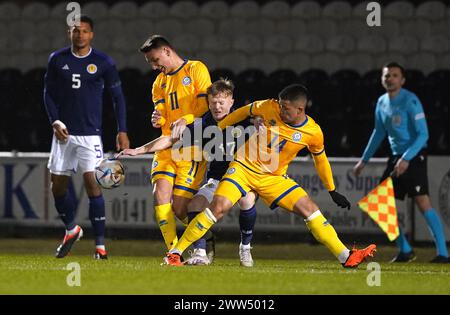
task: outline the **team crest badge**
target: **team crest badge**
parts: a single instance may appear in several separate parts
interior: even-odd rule
[[[227,170],[227,174],[231,175],[231,174],[235,173],[235,168],[231,168]]]
[[[190,85],[192,80],[191,79],[189,76],[185,76],[182,80],[182,84],[186,86],[189,86]]]
[[[158,166],[158,162],[156,161],[154,161],[153,164],[153,168],[156,168]]]
[[[97,71],[97,66],[94,64],[89,64],[87,67],[87,72],[91,74],[95,74]]]
[[[292,136],[293,141],[298,142],[300,141],[301,137],[301,133],[297,132],[295,132]]]

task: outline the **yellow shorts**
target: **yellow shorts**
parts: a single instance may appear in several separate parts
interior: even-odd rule
[[[298,184],[286,175],[259,174],[249,169],[239,162],[232,161],[226,173],[222,179],[214,195],[219,195],[227,198],[234,204],[243,196],[251,190],[255,191],[272,210],[277,207],[281,207],[287,210],[292,211],[296,202],[307,194]]]
[[[152,184],[157,180],[163,178],[169,181],[174,188],[172,193],[175,195],[188,198],[192,198],[198,190],[203,180],[207,167],[207,161],[204,160],[199,162],[193,161],[173,161],[171,154],[171,149],[165,149],[167,150],[160,151],[155,154],[152,164],[151,177]]]

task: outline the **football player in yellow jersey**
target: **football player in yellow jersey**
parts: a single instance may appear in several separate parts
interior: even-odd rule
[[[153,83],[152,97],[155,108],[152,117],[153,127],[162,129],[162,135],[171,135],[175,139],[179,138],[187,124],[192,123],[196,117],[200,117],[208,110],[206,90],[211,84],[210,76],[207,68],[202,62],[182,59],[167,40],[162,35],[153,35],[145,41],[140,50],[151,65],[153,69],[161,72]],[[176,225],[174,213],[180,220],[187,224],[187,205],[197,191],[204,177],[206,169],[206,161],[200,160],[186,160],[174,159],[171,154],[171,148],[155,153],[151,171],[155,208],[155,216],[168,250],[177,243]]]
[[[346,198],[335,190],[331,167],[325,153],[323,141],[323,134],[318,124],[310,117],[306,115],[305,111],[308,98],[306,88],[301,85],[295,84],[283,89],[279,94],[279,100],[268,100],[256,102],[238,109],[218,124],[220,128],[226,127],[252,115],[260,115],[264,121],[264,126],[271,135],[265,139],[259,135],[259,142],[265,141],[266,148],[258,148],[256,159],[252,160],[250,150],[240,156],[238,151],[235,157],[235,161],[231,162],[226,174],[222,179],[216,191],[211,205],[193,219],[188,226],[178,243],[168,253],[165,260],[167,264],[178,266],[182,265],[181,254],[191,243],[200,237],[228,212],[237,200],[251,190],[255,191],[270,207],[281,207],[303,217],[307,226],[315,238],[329,249],[344,267],[349,268],[357,267],[368,256],[373,256],[377,246],[373,244],[362,250],[355,249],[349,250],[340,240],[335,230],[322,214],[318,207],[298,184],[286,175],[288,165],[302,148],[307,148],[313,155],[316,170],[335,203],[341,207],[350,209],[350,204]],[[278,160],[278,166],[272,163],[273,158]],[[250,138],[245,145],[251,149]],[[266,160],[267,155],[272,158]]]

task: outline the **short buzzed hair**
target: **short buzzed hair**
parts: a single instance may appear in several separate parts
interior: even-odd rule
[[[89,24],[90,27],[92,32],[94,29],[94,24],[93,19],[86,15],[82,14],[83,15],[77,15],[76,14],[75,19],[79,19],[80,23],[82,22],[85,23]]]
[[[400,64],[396,62],[390,62],[383,65],[383,69],[386,68],[399,68],[403,77],[405,77],[405,68]]]
[[[215,96],[221,93],[225,94],[227,96],[233,95],[234,89],[234,85],[232,81],[226,78],[220,78],[220,79],[214,82],[208,87],[206,91],[208,95]]]
[[[152,35],[142,44],[139,50],[140,52],[145,53],[149,52],[153,49],[157,49],[161,47],[168,47],[172,49],[173,49],[172,45],[169,42],[164,36],[160,35]]]
[[[304,86],[300,84],[293,84],[284,88],[278,95],[280,100],[291,101],[295,101],[301,98],[305,98],[306,101],[308,101],[309,97],[307,88]]]

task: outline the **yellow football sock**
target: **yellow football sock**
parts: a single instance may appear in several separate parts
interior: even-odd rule
[[[184,218],[180,220],[185,227],[187,227],[189,223],[188,218],[188,216],[184,217]]]
[[[156,221],[160,229],[166,245],[169,250],[177,244],[178,240],[176,232],[176,225],[175,216],[173,212],[171,203],[167,203],[159,206],[155,206],[155,215]]]
[[[211,211],[207,208],[201,212],[190,222],[182,236],[173,250],[181,254],[194,242],[202,237],[217,221]]]
[[[317,211],[311,216],[306,220],[306,224],[317,241],[318,241],[324,245],[332,252],[334,256],[338,258],[341,253],[348,250],[344,244],[340,240],[335,230],[332,226],[327,220],[320,212],[321,211]]]

